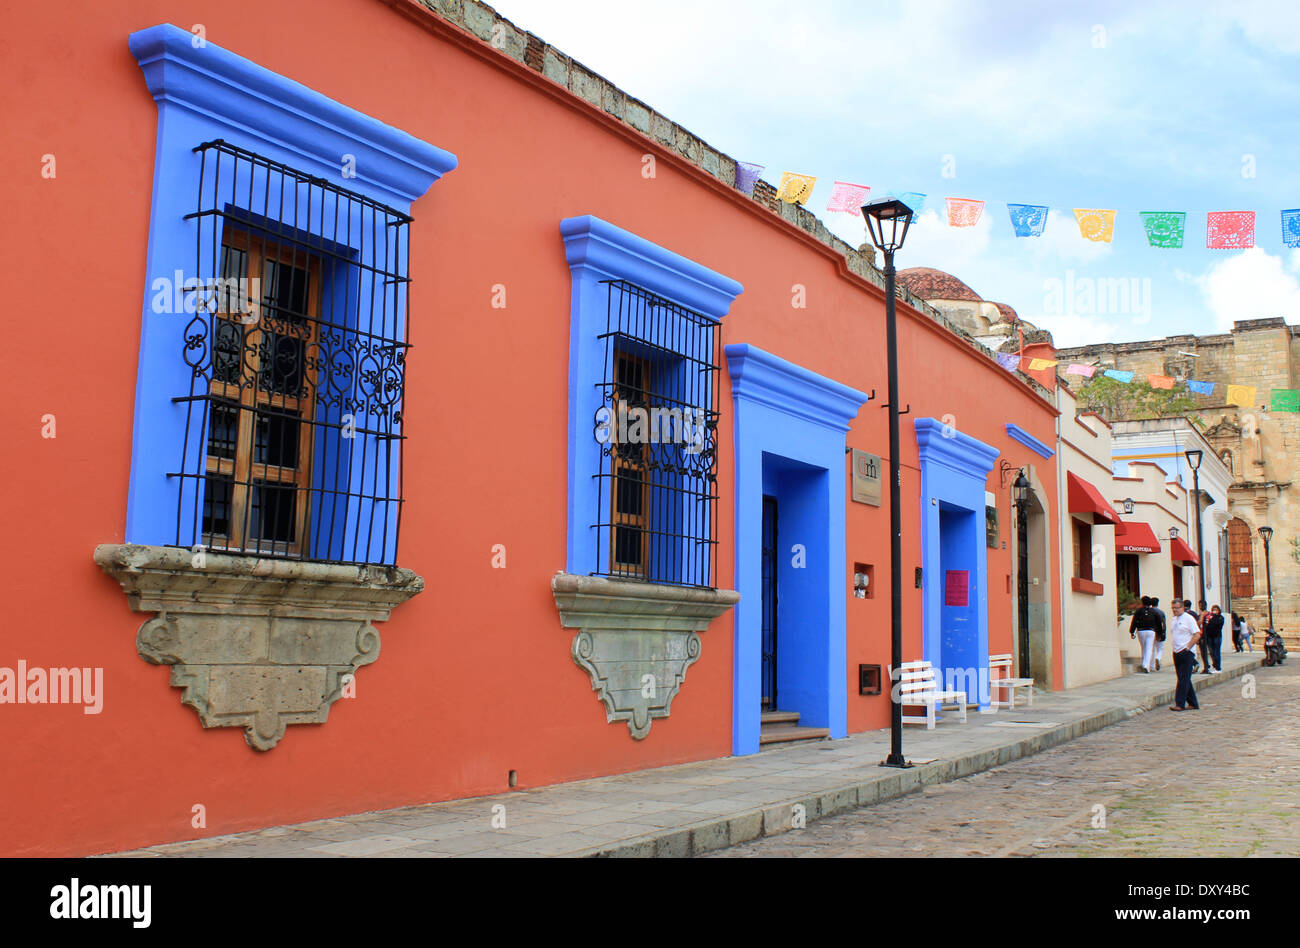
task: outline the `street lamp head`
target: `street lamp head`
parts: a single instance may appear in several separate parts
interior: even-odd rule
[[[1179,531],[1177,527],[1172,527],[1172,525],[1169,529],[1169,536],[1171,540],[1178,538]]]
[[[1260,536],[1262,537],[1266,545],[1270,542],[1273,534],[1273,529],[1268,526],[1261,526],[1258,531]]]
[[[1013,483],[1013,502],[1018,506],[1022,506],[1028,503],[1030,492],[1030,483],[1025,474],[1025,470],[1021,469],[1016,479]]]
[[[1123,500],[1122,502],[1125,514],[1132,514],[1135,506],[1135,502],[1133,498],[1129,497]]]
[[[1201,464],[1203,452],[1199,448],[1185,451],[1185,456],[1188,462],[1190,469],[1194,472],[1198,471]]]
[[[913,217],[913,210],[900,200],[889,198],[863,204],[861,209],[873,245],[884,254],[891,255],[902,247],[908,229]]]

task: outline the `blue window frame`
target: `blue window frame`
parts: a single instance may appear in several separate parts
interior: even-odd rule
[[[742,285],[600,219],[586,216],[563,220],[561,227],[572,276],[570,339],[569,490],[567,572],[708,588],[716,585],[716,433],[719,419],[720,323]]]
[[[409,303],[407,267],[411,203],[456,164],[456,157],[167,23],[131,34],[130,44],[159,112],[126,531],[126,542],[159,545],[211,545],[255,554],[363,563],[395,563],[400,502],[401,387]],[[240,543],[213,542],[239,479],[220,483],[225,455],[238,455],[240,442],[260,474],[245,472],[246,516]],[[263,288],[253,296],[210,292],[247,273],[248,259],[236,260],[240,239],[261,247]],[[260,392],[241,404],[228,388],[220,398],[217,383]],[[254,317],[230,320],[232,298]],[[312,470],[288,490],[285,471]],[[233,378],[222,376],[236,361],[244,365]],[[311,294],[297,292],[300,281],[312,287]]]

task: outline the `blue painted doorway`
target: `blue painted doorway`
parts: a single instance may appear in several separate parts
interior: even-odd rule
[[[977,606],[979,599],[973,587],[977,574],[977,552],[976,519],[974,511],[941,502],[939,516],[941,605],[940,618],[940,662],[945,685],[955,679],[959,689],[980,666],[980,632]]]

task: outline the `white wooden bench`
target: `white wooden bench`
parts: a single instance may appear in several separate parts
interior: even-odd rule
[[[937,710],[958,710],[964,723],[967,719],[967,696],[965,691],[945,690],[938,687],[935,671],[931,663],[927,661],[904,662],[900,665],[899,680],[900,706],[923,706],[927,709],[924,715],[901,715],[902,723],[925,723],[928,730],[935,728]]]
[[[1024,687],[1028,693],[1027,706],[1032,707],[1034,679],[1012,677],[1012,655],[1009,653],[989,656],[989,676],[990,704],[995,707],[1015,707],[1015,689]],[[998,700],[994,692],[999,689],[1005,689],[1009,694],[1009,701]],[[998,673],[1002,677],[993,677]]]

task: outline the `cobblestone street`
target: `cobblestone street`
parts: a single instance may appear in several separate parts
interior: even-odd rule
[[[1255,697],[1246,697],[1251,677],[1203,692],[1200,711],[1178,714],[1159,708],[1045,752],[950,783],[931,785],[899,799],[823,819],[803,828],[710,854],[719,857],[936,856],[1300,856],[1300,662],[1293,660],[1278,668],[1259,668],[1254,674]]]

